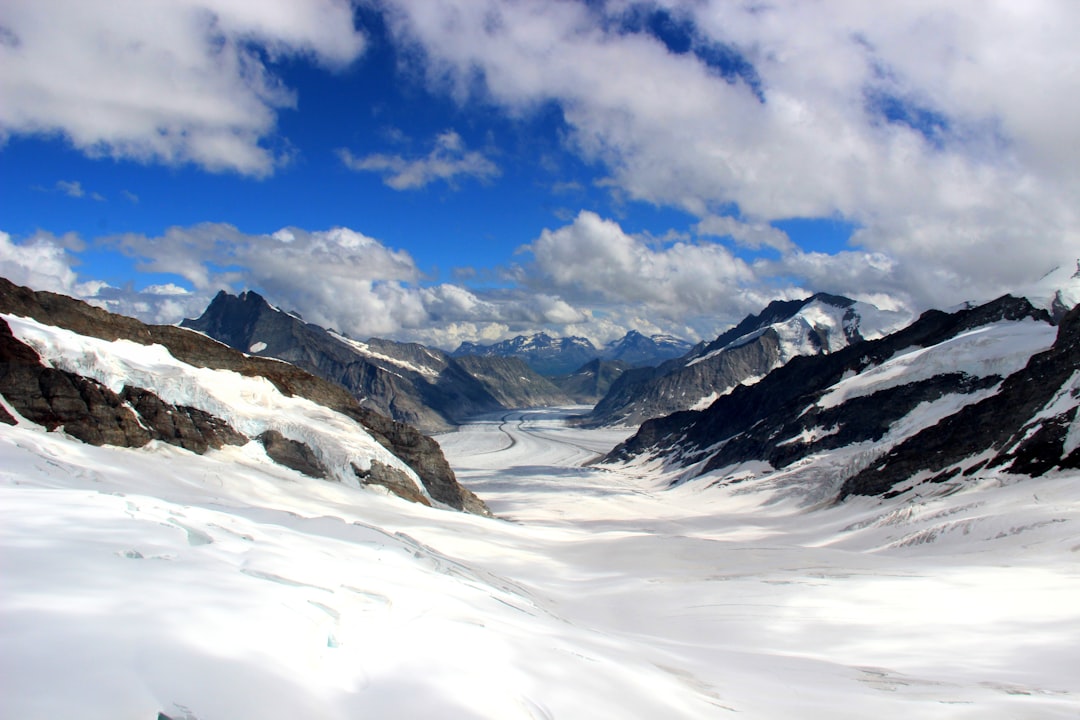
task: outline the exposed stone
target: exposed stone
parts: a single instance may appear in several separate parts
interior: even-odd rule
[[[764,376],[783,362],[782,343],[778,334],[770,325],[789,320],[810,303],[821,302],[845,311],[848,324],[845,328],[846,343],[861,341],[851,299],[822,293],[802,300],[771,302],[760,314],[748,316],[735,327],[710,342],[699,344],[682,357],[668,361],[657,367],[630,370],[617,379],[607,393],[581,422],[586,426],[639,425],[646,421],[690,409],[709,396],[735,388],[747,379]],[[808,328],[808,342],[819,351],[830,346],[828,328],[815,327]]]
[[[312,449],[307,444],[286,437],[276,430],[267,430],[256,438],[263,444],[268,456],[274,461],[289,468],[314,478],[325,479],[329,474]]]
[[[1080,450],[1066,451],[1066,439],[1080,400],[1070,391],[1063,399],[1061,412],[1052,416],[1039,416],[1052,399],[1062,396],[1064,387],[1080,369],[1080,307],[1076,307],[1062,318],[1054,345],[1046,351],[1033,356],[1022,370],[1008,377],[996,394],[978,403],[966,407],[894,448],[871,467],[848,479],[842,487],[841,498],[851,494],[872,495],[889,491],[894,485],[921,471],[945,474],[968,458],[990,452],[994,455],[984,466],[1037,477],[1053,469],[1074,469],[1080,467]]]
[[[199,409],[186,406],[179,406],[166,403],[150,391],[139,388],[125,387],[121,396],[138,414],[144,424],[150,428],[154,438],[203,455],[209,448],[218,449],[226,445],[244,445],[249,439],[234,429],[225,421]]]
[[[840,495],[889,493],[894,485],[926,470],[937,480],[960,476],[963,469],[949,466],[989,448],[1013,448],[1001,463],[1012,463],[1014,471],[1042,471],[1043,467],[1064,467],[1080,458],[1062,457],[1064,437],[1071,415],[1023,427],[1080,365],[1080,358],[1066,353],[1063,339],[1076,331],[1063,322],[1054,351],[1034,356],[1025,370],[1004,380],[994,376],[975,378],[959,373],[944,374],[852,399],[830,409],[815,406],[820,396],[846,375],[878,365],[902,350],[935,345],[966,331],[998,321],[1031,318],[1050,323],[1049,315],[1023,300],[1006,296],[990,303],[951,314],[931,310],[907,328],[879,340],[861,342],[826,355],[796,357],[754,385],[739,387],[704,411],[677,413],[644,423],[636,434],[609,454],[608,460],[623,460],[643,454],[662,456],[685,467],[697,465],[696,473],[709,472],[745,461],[762,460],[780,469],[812,454],[882,438],[894,422],[910,413],[917,405],[951,394],[968,394],[1001,384],[1001,389],[988,399],[973,404],[902,443],[868,468],[847,479]]]
[[[353,470],[360,482],[366,485],[376,485],[384,487],[399,496],[421,504],[431,506],[430,501],[418,490],[410,477],[405,473],[398,469],[385,464],[377,460],[373,460],[368,470],[362,470],[354,465]]]
[[[106,340],[126,339],[142,344],[162,344],[178,360],[199,367],[234,371],[246,376],[265,377],[285,395],[303,397],[349,416],[359,423],[379,442],[416,472],[432,497],[452,507],[480,514],[490,514],[483,502],[458,483],[438,444],[412,427],[402,424],[364,407],[345,389],[290,364],[273,359],[249,356],[197,332],[173,326],[146,325],[135,319],[113,314],[68,297],[46,292],[37,292],[0,278],[0,312],[29,317],[45,324],[64,327],[77,333]],[[38,370],[28,371],[29,366],[41,366],[37,353],[11,336],[10,330],[4,322],[0,331],[0,384],[11,372],[30,372],[36,378]],[[42,405],[41,391],[27,392],[27,377],[8,379],[30,401]],[[22,414],[20,407],[0,388],[16,410]],[[4,334],[16,343],[4,343]]]

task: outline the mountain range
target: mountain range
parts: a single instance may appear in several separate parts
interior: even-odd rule
[[[1052,470],[1080,468],[1080,434],[1077,415],[1080,397],[1080,307],[1069,310],[1055,327],[1053,316],[1025,299],[1005,296],[990,303],[949,313],[930,310],[904,329],[873,340],[847,343],[830,353],[796,356],[757,382],[735,387],[706,406],[649,420],[605,458],[605,463],[662,465],[673,470],[676,484],[700,477],[709,477],[711,485],[736,485],[760,489],[762,485],[810,503],[832,502],[853,495],[918,495],[927,484],[945,486],[978,481],[981,471],[1036,476]]]
[[[88,444],[140,448],[155,440],[197,454],[228,447],[261,446],[262,458],[301,474],[356,486],[377,486],[409,500],[487,514],[485,503],[459,484],[437,443],[414,429],[364,407],[348,392],[291,364],[241,353],[198,333],[173,326],[150,326],[61,295],[19,287],[0,277],[0,395],[0,423],[16,425],[19,418],[50,430],[60,430]]]
[[[365,406],[429,433],[449,430],[468,417],[512,408],[568,404],[572,400],[551,382],[528,367],[521,359],[510,357],[454,358],[435,348],[380,339],[357,340],[304,321],[297,316],[270,305],[261,295],[249,291],[236,296],[221,291],[198,319],[184,320],[182,325],[251,355],[284,360],[345,388]]]
[[[833,295],[771,306],[671,366],[672,376],[756,345],[763,366],[710,399],[630,428],[567,428],[567,408],[496,413],[436,440],[364,406],[352,390],[265,354],[271,347],[321,350],[345,365],[364,357],[391,379],[440,367],[431,349],[376,340],[361,343],[311,325],[250,295],[221,299],[252,311],[253,328],[221,326],[243,352],[189,328],[147,325],[65,297],[0,282],[0,477],[5,590],[3,641],[18,660],[3,677],[4,701],[29,718],[60,697],[64,715],[165,718],[413,716],[438,706],[454,717],[613,717],[710,717],[736,711],[755,717],[835,716],[838,698],[863,716],[947,716],[961,704],[981,716],[1068,716],[1076,706],[1075,567],[1080,459],[1080,308],[1074,304],[1080,273],[1068,292],[929,311],[895,331],[897,318]],[[463,357],[450,363],[502,404],[497,389],[520,386],[499,371],[529,368],[518,358]],[[623,367],[596,359],[577,372],[578,392],[596,394]],[[492,507],[459,483],[447,458]]]
[[[554,338],[545,333],[519,336],[493,344],[485,345],[469,342],[462,343],[452,354],[456,357],[467,355],[485,357],[519,357],[538,373],[549,376],[562,376],[575,373],[588,363],[597,359],[625,364],[632,367],[653,365],[683,355],[692,345],[688,342],[670,335],[659,334],[648,336],[632,329],[623,337],[607,344],[600,350],[587,338],[574,336]]]
[[[639,425],[646,420],[683,410],[702,408],[741,385],[753,384],[794,357],[830,353],[867,338],[879,337],[905,324],[911,317],[905,313],[883,311],[871,305],[835,295],[817,294],[803,300],[771,302],[760,314],[751,315],[712,341],[700,343],[681,356],[657,366],[630,370],[617,379],[608,392],[582,421],[586,426]]]

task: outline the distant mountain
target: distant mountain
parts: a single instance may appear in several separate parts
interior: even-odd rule
[[[905,329],[875,340],[852,343],[830,354],[796,357],[753,385],[740,386],[702,410],[679,412],[644,423],[635,435],[608,455],[607,462],[638,462],[663,458],[667,465],[686,468],[681,480],[704,476],[719,484],[764,483],[813,503],[854,495],[894,495],[917,490],[922,483],[953,484],[974,481],[983,468],[1036,476],[1057,468],[1080,468],[1080,448],[1075,440],[1080,394],[1080,307],[1068,311],[1056,329],[1050,314],[1022,299],[1006,296],[988,304],[951,313],[930,310]]]
[[[544,332],[528,336],[519,336],[490,345],[481,345],[469,342],[463,343],[451,354],[455,357],[469,355],[483,357],[516,357],[521,359],[531,368],[542,375],[549,376],[565,374],[571,372],[585,363],[597,357],[600,353],[588,339],[581,337],[554,338]]]
[[[574,373],[550,378],[552,382],[576,404],[593,405],[608,392],[611,386],[622,374],[631,369],[631,364],[617,360],[604,360],[597,358],[580,367]]]
[[[654,366],[666,360],[681,357],[692,348],[692,344],[674,336],[661,334],[646,336],[637,331],[632,330],[619,340],[609,343],[605,346],[601,357],[606,360],[619,361],[632,366]]]
[[[818,294],[802,300],[772,302],[760,314],[749,316],[713,341],[699,344],[684,355],[653,368],[636,369],[622,375],[586,418],[585,423],[592,426],[617,425],[638,425],[646,420],[682,410],[701,409],[741,385],[751,384],[796,357],[834,352],[866,337],[876,337],[908,321],[906,314],[881,311],[876,307],[839,296]]]
[[[519,357],[538,373],[548,376],[563,376],[575,373],[579,368],[593,360],[600,359],[625,363],[631,366],[651,366],[685,353],[692,345],[686,341],[669,335],[646,336],[633,330],[622,338],[607,344],[602,350],[595,347],[591,341],[582,337],[572,337],[554,338],[545,333],[516,337],[489,345],[481,345],[469,342],[463,343],[451,354],[455,357],[470,355],[486,357]]]
[[[488,392],[506,409],[564,405],[571,401],[569,396],[548,378],[539,375],[522,360],[515,357],[494,357],[462,356],[452,360],[483,385]]]
[[[19,287],[0,277],[0,395],[0,423],[12,425],[28,423],[63,432],[84,444],[142,448],[153,440],[198,454],[233,446],[260,446],[266,460],[299,473],[358,487],[377,485],[406,499],[430,505],[434,503],[481,514],[489,514],[483,502],[458,483],[438,444],[414,429],[361,406],[348,392],[295,366],[241,353],[195,332],[172,326],[148,326],[134,319],[112,314],[68,297]],[[244,462],[259,462],[254,451],[245,456]]]
[[[431,433],[449,429],[470,416],[505,409],[531,406],[539,399],[540,404],[559,404],[566,401],[547,381],[524,366],[511,373],[501,371],[493,359],[470,363],[471,371],[444,352],[417,344],[372,339],[362,342],[325,329],[271,306],[258,293],[248,292],[235,296],[221,291],[198,319],[184,321],[181,326],[196,330],[237,349],[254,355],[282,359],[345,388],[366,406]]]

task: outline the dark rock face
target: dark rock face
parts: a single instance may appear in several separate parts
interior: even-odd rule
[[[826,294],[818,294],[804,300],[772,302],[761,314],[748,316],[735,327],[710,342],[700,344],[681,357],[666,362],[655,368],[625,373],[610,389],[584,421],[587,426],[635,425],[681,411],[690,410],[749,379],[764,376],[782,363],[784,350],[779,335],[769,326],[791,319],[810,303],[820,303],[846,310],[846,340],[851,343],[860,340],[851,299]],[[810,327],[807,340],[820,351],[830,346],[827,328]]]
[[[688,409],[720,388],[726,389],[738,385],[742,380],[763,374],[779,363],[780,353],[778,338],[775,332],[767,331],[755,340],[708,359],[690,364],[681,360],[667,363],[654,370],[628,373],[598,403],[587,419],[590,426],[614,425],[637,425],[647,420]]]
[[[504,409],[550,406],[567,404],[571,399],[549,379],[538,374],[520,358],[463,356],[454,359],[456,363],[481,384],[499,403]]]
[[[1080,406],[1080,387],[1070,387],[1069,383],[1080,368],[1080,306],[1062,317],[1054,347],[1032,357],[1025,368],[1007,378],[998,393],[978,403],[966,407],[894,448],[871,467],[846,480],[841,490],[841,498],[851,494],[870,495],[882,494],[919,472],[936,473],[930,481],[941,481],[962,473],[970,475],[985,467],[1038,477],[1052,469],[1080,469],[1080,448],[1066,448],[1068,432]],[[979,455],[990,455],[989,459],[973,461]],[[1056,399],[1053,410],[1044,410]]]
[[[150,428],[155,439],[162,440],[199,454],[205,453],[209,449],[219,449],[226,445],[244,445],[249,439],[234,429],[226,422],[197,408],[173,405],[163,402],[157,395],[140,388],[125,387],[120,398],[133,408],[144,424]]]
[[[124,338],[141,344],[162,344],[176,359],[197,367],[235,371],[246,376],[266,378],[287,396],[299,396],[331,408],[355,420],[379,442],[416,472],[432,497],[453,508],[489,515],[482,501],[460,485],[436,442],[414,429],[361,406],[345,389],[289,364],[272,359],[249,356],[195,332],[178,327],[146,325],[134,319],[112,314],[65,296],[30,290],[0,278],[0,312],[29,317],[45,324],[64,327],[79,334],[111,341]],[[73,435],[69,419],[62,422],[47,419],[54,411],[37,377],[46,375],[61,408],[95,405],[104,419],[88,421],[87,438],[116,437],[120,444],[149,442],[150,432],[137,421],[129,403],[92,381],[67,378],[68,390],[54,368],[43,368],[35,351],[13,337],[5,322],[0,330],[0,390],[15,410],[34,423],[33,413],[40,413],[46,427],[54,428],[62,425]],[[210,427],[201,441],[214,448],[217,442],[242,437],[186,408],[167,407],[168,422],[162,418],[162,408],[152,409],[145,424],[160,433],[160,439],[179,445],[176,427],[186,426],[185,415],[197,429],[200,424]],[[157,404],[143,396],[142,401],[149,407]],[[139,430],[148,435],[140,442]],[[103,428],[91,429],[101,422]]]
[[[872,467],[846,480],[840,495],[883,493],[922,470],[943,468],[986,447],[997,438],[1013,438],[1014,445],[1002,439],[1002,447],[1014,447],[1020,456],[1025,443],[1041,437],[1057,449],[1055,467],[1074,460],[1060,457],[1062,432],[1040,424],[1038,433],[1017,429],[1052,397],[1077,367],[1078,359],[1060,351],[1033,356],[1028,369],[1003,381],[1000,377],[973,378],[956,372],[890,388],[828,409],[815,406],[822,394],[846,375],[880,364],[903,349],[932,346],[967,331],[993,322],[1031,318],[1049,323],[1050,317],[1025,301],[1007,296],[986,305],[950,314],[931,310],[907,328],[879,340],[858,343],[827,355],[796,357],[754,385],[739,387],[704,411],[680,412],[644,423],[637,434],[611,452],[607,460],[624,460],[642,454],[664,456],[687,467],[700,463],[699,474],[747,461],[763,460],[780,469],[814,453],[880,439],[896,420],[906,415],[920,403],[932,401],[946,394],[968,394],[1001,384],[1000,392],[959,412],[897,446]],[[1040,382],[1023,382],[1020,377],[1034,367],[1043,369]],[[1078,331],[1062,324],[1058,345],[1068,345],[1061,338]],[[819,437],[804,436],[813,428],[829,428],[829,433]],[[1060,429],[1066,421],[1064,417],[1051,425]],[[1027,455],[1042,456],[1043,449]]]
[[[450,429],[456,423],[447,411],[449,407],[459,408],[466,413],[480,413],[499,409],[498,404],[467,378],[463,388],[453,381],[461,378],[448,377],[444,382],[431,382],[446,370],[446,363],[438,356],[426,357],[415,367],[429,370],[430,375],[366,356],[320,327],[306,323],[293,315],[274,309],[258,293],[248,292],[235,296],[220,292],[200,318],[183,321],[182,326],[201,332],[242,352],[285,361],[345,388],[366,406],[381,413],[431,432]],[[396,349],[407,358],[415,355],[409,347]],[[392,358],[396,352],[382,346],[382,354]]]
[[[528,367],[519,372],[507,365],[502,357],[476,358],[460,361],[438,350],[413,343],[402,343],[374,338],[359,344],[275,309],[254,291],[235,296],[220,292],[199,319],[183,321],[182,326],[202,332],[242,352],[283,360],[346,389],[365,406],[430,433],[449,430],[470,416],[514,408],[566,402],[551,385]]]
[[[0,391],[21,416],[50,430],[61,429],[88,444],[140,447],[153,440],[160,440],[201,454],[211,447],[219,448],[226,444],[242,445],[247,439],[224,422],[196,409],[168,404],[149,391],[126,386],[119,395],[94,380],[45,366],[33,349],[14,338],[6,321],[0,325]]]
[[[304,443],[287,438],[277,431],[269,430],[261,434],[257,438],[263,445],[268,456],[277,463],[311,477],[322,479],[328,478],[328,473],[312,449]]]
[[[627,362],[595,359],[577,369],[573,374],[551,378],[551,382],[557,386],[569,400],[576,404],[594,405],[609,392],[613,384],[632,367]]]
[[[430,502],[423,494],[418,491],[410,478],[399,470],[373,459],[370,469],[364,471],[354,466],[353,470],[358,480],[365,485],[377,485],[385,488],[397,495],[411,501],[430,506]]]

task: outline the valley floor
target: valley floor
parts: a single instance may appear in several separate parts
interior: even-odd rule
[[[1074,474],[1032,479],[991,478],[954,493],[907,502],[857,498],[836,507],[805,508],[749,486],[711,487],[706,479],[671,489],[658,471],[582,466],[623,439],[619,432],[570,430],[557,410],[511,412],[438,437],[461,481],[488,502],[498,521],[436,510],[294,474],[270,463],[254,446],[196,456],[163,445],[137,451],[89,447],[38,429],[0,427],[0,717],[155,718],[154,712],[200,720],[390,717],[488,718],[1073,718],[1080,713],[1080,479]]]

